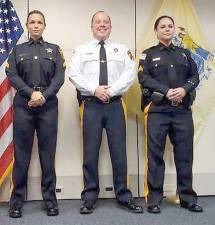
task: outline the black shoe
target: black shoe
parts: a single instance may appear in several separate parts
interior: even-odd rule
[[[22,217],[22,213],[21,209],[9,209],[9,217],[14,218],[18,218]]]
[[[122,208],[127,210],[133,213],[142,213],[144,212],[142,206],[139,206],[134,203],[133,200],[129,200],[128,202],[118,202],[118,205]]]
[[[54,208],[47,208],[46,211],[47,216],[55,216],[59,215],[59,211],[57,207],[52,207]]]
[[[159,205],[151,205],[147,206],[147,211],[150,213],[157,214],[161,212],[160,207]]]
[[[89,214],[93,213],[94,210],[96,206],[96,201],[94,200],[87,200],[89,201],[84,201],[81,205],[80,210],[80,214]]]
[[[203,212],[203,208],[199,205],[195,203],[188,203],[190,204],[184,203],[182,203],[180,204],[182,208],[185,208],[192,212]]]

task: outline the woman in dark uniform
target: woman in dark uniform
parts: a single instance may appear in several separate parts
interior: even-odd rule
[[[143,52],[140,58],[139,69],[139,82],[143,91],[142,102],[142,109],[144,110],[147,154],[148,161],[147,170],[147,181],[145,187],[148,213],[160,213],[160,205],[162,201],[163,195],[164,172],[165,168],[163,157],[167,134],[169,137],[174,149],[174,157],[177,175],[177,189],[179,196],[181,206],[193,212],[203,212],[202,206],[197,205],[197,195],[192,187],[193,142],[193,136],[194,132],[193,125],[192,113],[190,108],[193,100],[195,89],[199,83],[199,76],[195,62],[192,59],[188,50],[174,46],[172,40],[175,30],[174,20],[168,16],[161,16],[156,21],[154,27],[155,32],[159,41],[159,44],[148,49]]]
[[[9,216],[13,218],[17,218],[22,216],[22,209],[25,198],[28,171],[31,155],[35,129],[37,134],[39,154],[42,172],[42,179],[41,183],[42,195],[45,205],[46,211],[48,216],[55,216],[59,214],[55,192],[56,184],[56,177],[54,164],[55,158],[57,136],[58,114],[58,101],[56,95],[60,88],[64,82],[64,60],[60,49],[57,45],[48,43],[43,40],[42,35],[46,25],[44,16],[41,11],[34,10],[28,14],[26,26],[30,35],[30,40],[15,47],[9,57],[6,69],[6,73],[11,84],[16,90],[16,94],[14,98],[14,111],[13,130],[14,152],[14,160],[12,178],[12,189],[10,201]]]

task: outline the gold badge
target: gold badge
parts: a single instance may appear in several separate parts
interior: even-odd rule
[[[48,48],[44,50],[48,51],[46,52],[52,54],[53,50],[54,49]]]
[[[127,53],[131,60],[134,60],[133,56],[130,50],[127,52]]]

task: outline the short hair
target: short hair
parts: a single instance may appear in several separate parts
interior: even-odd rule
[[[154,25],[154,30],[157,30],[158,25],[161,19],[166,18],[170,19],[172,22],[174,26],[175,24],[174,19],[172,17],[165,15],[158,17],[155,22]]]
[[[44,21],[44,25],[46,25],[45,18],[44,14],[40,11],[38,10],[32,10],[34,11],[30,11],[28,14],[26,24],[28,23],[29,17],[33,14],[38,14],[42,16]]]
[[[111,21],[110,16],[104,11],[100,10],[96,12],[95,12],[92,17],[91,22],[91,26],[92,26],[94,18],[98,13],[103,13],[107,14],[107,15],[109,19],[111,25]]]

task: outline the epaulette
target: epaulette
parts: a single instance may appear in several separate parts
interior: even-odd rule
[[[149,48],[144,51],[149,51],[157,48],[157,44],[156,46],[152,46]]]
[[[53,48],[58,48],[58,45],[44,41],[44,44],[49,46]]]

